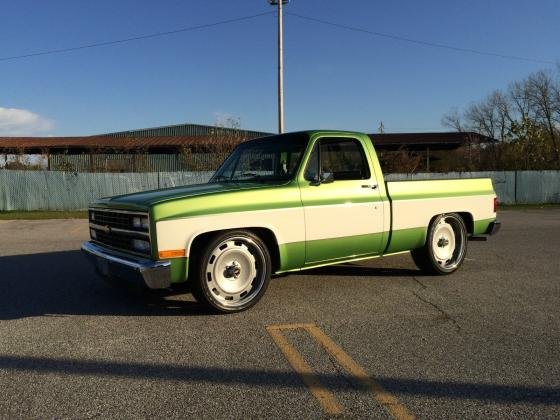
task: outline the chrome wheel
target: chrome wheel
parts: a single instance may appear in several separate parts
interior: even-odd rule
[[[238,231],[221,235],[209,244],[200,262],[200,276],[193,291],[197,300],[201,301],[222,312],[231,312],[238,311],[248,308],[258,301],[266,289],[270,275],[270,257],[267,249],[263,242],[256,236],[249,232]]]

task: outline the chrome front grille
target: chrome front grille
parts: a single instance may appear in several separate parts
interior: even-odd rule
[[[90,236],[92,241],[106,246],[130,253],[149,257],[151,253],[149,218],[148,213],[131,211],[90,208],[89,213]],[[139,221],[147,221],[147,225],[134,223]]]
[[[90,210],[90,221],[96,224],[101,225],[106,225],[112,227],[123,229],[128,229],[132,230],[132,219],[130,214],[124,213],[119,213],[107,211]]]

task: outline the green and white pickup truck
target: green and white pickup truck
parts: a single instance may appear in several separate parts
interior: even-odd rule
[[[309,131],[272,136],[244,142],[236,148],[207,183],[131,194],[97,200],[89,209],[90,240],[81,247],[93,261],[99,273],[112,279],[136,277],[150,288],[167,288],[174,284],[188,281],[195,299],[218,311],[233,312],[249,308],[262,297],[273,274],[377,257],[410,251],[417,266],[429,274],[450,274],[460,267],[465,257],[468,239],[482,239],[498,231],[500,224],[496,219],[497,199],[490,179],[438,180],[385,182],[374,146],[368,135],[351,132],[326,131]]]

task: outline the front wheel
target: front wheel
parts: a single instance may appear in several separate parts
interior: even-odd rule
[[[271,259],[267,247],[259,237],[248,231],[232,231],[225,233],[219,234],[209,241],[195,262],[192,285],[192,291],[195,298],[199,301],[220,312],[237,312],[247,309],[257,303],[264,293],[270,280],[271,270]]]
[[[465,224],[462,218],[456,213],[438,215],[431,223],[429,227],[427,240],[423,248],[416,249],[411,251],[411,255],[415,263],[420,269],[429,274],[443,275],[452,273],[458,269],[462,263],[465,257],[467,248],[467,232]]]

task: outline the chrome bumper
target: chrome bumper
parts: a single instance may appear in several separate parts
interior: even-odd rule
[[[95,244],[91,242],[84,242],[81,248],[88,258],[93,264],[100,275],[109,278],[121,278],[125,280],[142,281],[148,288],[155,289],[160,289],[167,288],[171,285],[170,272],[170,262],[166,260],[156,261],[133,256],[120,256],[107,249]]]

